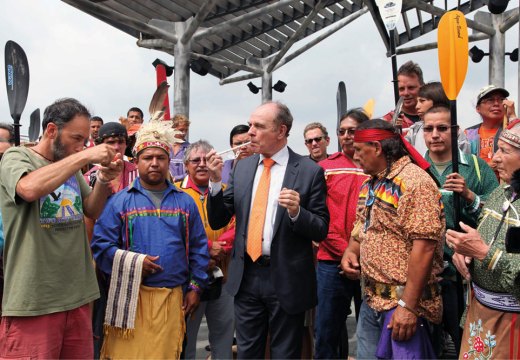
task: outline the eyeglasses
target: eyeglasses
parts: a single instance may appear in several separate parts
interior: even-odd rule
[[[481,99],[480,103],[491,104],[495,104],[493,103],[497,102],[501,104],[506,99],[503,97],[488,97],[490,98],[485,98]]]
[[[200,164],[201,162],[204,163],[206,162],[206,159],[202,157],[203,158],[199,157],[198,158],[190,159],[187,160],[191,163],[191,164],[196,165]]]
[[[346,134],[349,136],[354,136],[354,134],[356,129],[350,128],[352,129],[338,129],[337,131],[337,135],[342,136],[344,136]]]
[[[324,137],[322,136],[320,137],[313,138],[307,139],[305,139],[305,144],[310,145],[315,141],[317,143],[321,142]]]
[[[435,128],[438,132],[442,133],[446,132],[452,128],[452,127],[456,128],[459,126],[453,126],[442,125],[438,126],[427,126],[423,127],[423,132],[428,133],[430,133],[434,131]]]

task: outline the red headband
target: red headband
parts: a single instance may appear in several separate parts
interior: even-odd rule
[[[360,130],[356,130],[354,136],[354,142],[366,143],[367,142],[380,141],[392,138],[400,138],[402,141],[405,148],[414,162],[420,167],[424,170],[428,169],[430,165],[416,150],[409,142],[405,140],[403,136],[394,132],[389,130],[379,129],[362,129]]]
[[[360,142],[364,143],[365,142],[380,141],[395,137],[399,137],[399,135],[393,132],[388,130],[378,129],[364,129],[360,130],[356,130],[354,134],[354,142]]]

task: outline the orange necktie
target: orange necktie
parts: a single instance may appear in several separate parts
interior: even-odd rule
[[[256,261],[262,254],[262,239],[269,192],[271,175],[270,171],[275,162],[275,161],[269,158],[265,158],[263,161],[264,168],[256,191],[254,200],[249,219],[247,243],[247,252],[253,261]]]

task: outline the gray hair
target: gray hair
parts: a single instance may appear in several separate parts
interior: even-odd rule
[[[196,150],[200,149],[207,153],[213,149],[213,146],[207,141],[202,139],[198,141],[190,144],[186,150],[184,156],[183,160],[184,164],[187,164],[190,158],[192,152],[196,151]]]

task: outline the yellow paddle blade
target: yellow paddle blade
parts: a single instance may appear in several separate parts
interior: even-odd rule
[[[374,112],[375,102],[373,98],[371,98],[364,104],[363,109],[367,116],[371,119],[373,115]]]
[[[458,94],[464,82],[466,76],[468,64],[468,34],[466,20],[462,12],[454,10],[445,13],[440,20],[438,27],[438,57],[441,81],[442,85],[447,96],[451,100],[456,100]]]

